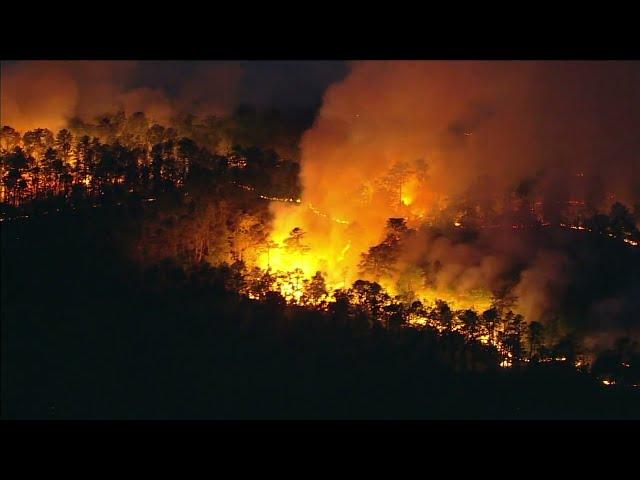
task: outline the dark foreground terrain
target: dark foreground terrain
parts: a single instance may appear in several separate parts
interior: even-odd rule
[[[386,330],[346,321],[339,316],[284,306],[276,299],[261,303],[244,299],[228,291],[230,272],[207,269],[190,275],[171,265],[141,271],[120,257],[117,212],[105,211],[90,217],[59,214],[59,218],[4,222],[2,228],[2,418],[73,419],[116,418],[130,419],[271,418],[418,418],[565,419],[640,418],[640,395],[635,391],[604,386],[588,374],[558,363],[519,369],[485,368],[481,373],[462,368],[452,353],[449,361],[447,340],[413,329]]]

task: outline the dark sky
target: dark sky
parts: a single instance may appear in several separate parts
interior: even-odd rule
[[[281,111],[304,111],[306,117],[312,118],[322,102],[323,94],[329,85],[343,79],[348,73],[347,63],[340,61],[7,61],[2,63],[1,88],[2,123],[11,125],[20,130],[43,127],[55,130],[63,127],[69,119],[75,116],[90,120],[97,115],[123,108],[127,112],[144,111],[153,119],[162,122],[177,113],[191,113],[202,116],[211,115],[226,115],[241,105],[251,105],[265,109],[275,108]]]
[[[131,80],[131,87],[143,86],[164,89],[172,96],[177,95],[186,78],[193,77],[212,66],[240,67],[238,102],[267,107],[317,109],[320,104],[324,91],[330,84],[343,78],[348,70],[346,63],[341,61],[276,61],[140,61],[137,73]]]

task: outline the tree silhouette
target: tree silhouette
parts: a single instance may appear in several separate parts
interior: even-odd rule
[[[480,337],[482,332],[480,319],[475,311],[470,309],[461,311],[458,316],[461,322],[461,332],[471,340],[476,340]]]
[[[318,306],[323,304],[327,298],[328,292],[324,277],[320,271],[317,271],[311,279],[305,281],[304,289],[302,299],[303,304]]]
[[[54,138],[52,132],[47,129],[37,129],[25,132],[22,139],[25,151],[28,156],[33,156],[38,160],[42,158],[47,149],[54,146]]]
[[[396,270],[395,265],[400,254],[403,243],[414,231],[408,228],[406,224],[406,220],[402,218],[390,218],[387,222],[384,240],[379,244],[371,247],[367,252],[362,254],[359,266],[360,274],[372,276],[376,282],[383,278],[391,276]]]
[[[382,278],[391,276],[395,271],[395,264],[397,253],[392,244],[384,242],[380,244],[370,247],[367,253],[362,254],[360,263],[358,264],[359,272],[363,275],[370,275],[374,280],[378,281]]]
[[[391,299],[378,283],[361,280],[357,280],[349,290],[349,296],[351,303],[355,305],[359,311],[370,317],[374,322],[382,320],[383,308],[389,304]]]
[[[310,250],[309,246],[303,243],[303,239],[306,234],[301,228],[297,227],[291,230],[288,237],[284,241],[284,247],[287,253],[301,255],[306,254]]]
[[[619,202],[615,202],[611,207],[609,216],[610,220],[610,228],[613,234],[619,237],[623,238],[627,236],[637,238],[639,233],[636,224],[636,220],[627,207]]]
[[[508,311],[503,320],[504,324],[503,330],[500,334],[501,343],[506,352],[510,355],[514,364],[519,364],[523,357],[523,334],[525,326],[524,319],[521,314],[515,314],[511,311]]]
[[[66,129],[61,129],[57,134],[55,138],[55,147],[58,154],[62,160],[66,163],[70,163],[73,145],[73,137],[71,133]]]
[[[428,317],[433,323],[438,324],[446,331],[448,332],[452,331],[453,327],[453,323],[454,315],[450,307],[447,302],[439,299],[434,302],[435,303],[434,307],[428,312]]]
[[[488,334],[489,339],[489,343],[495,344],[496,340],[496,329],[500,321],[498,308],[492,307],[483,312],[481,318],[483,324]]]
[[[529,346],[529,359],[531,360],[537,358],[540,354],[543,346],[544,340],[544,327],[540,322],[533,321],[528,324],[527,338]]]
[[[0,130],[0,151],[3,153],[12,152],[17,146],[18,148],[21,139],[20,134],[16,130],[9,126],[5,125]]]

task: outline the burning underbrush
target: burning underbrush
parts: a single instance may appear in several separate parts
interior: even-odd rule
[[[535,188],[536,181],[521,181],[506,192],[488,192],[475,187],[456,195],[445,195],[430,176],[430,161],[393,162],[376,172],[344,166],[343,190],[316,186],[305,166],[257,148],[237,148],[226,156],[214,154],[191,140],[154,124],[132,136],[129,131],[138,124],[125,119],[124,129],[113,138],[91,138],[62,129],[57,135],[42,128],[21,134],[6,126],[2,131],[2,219],[12,221],[119,206],[131,217],[109,231],[108,236],[124,236],[119,242],[131,260],[145,268],[165,261],[176,262],[186,271],[205,265],[215,269],[214,279],[222,275],[226,289],[253,301],[307,310],[386,330],[417,329],[490,349],[503,367],[531,363],[563,362],[581,368],[591,363],[596,353],[611,349],[617,337],[637,337],[638,247],[637,213],[611,198],[606,211],[582,197],[554,201]],[[575,174],[579,182],[589,177]],[[304,182],[302,194],[298,173]],[[617,381],[608,373],[607,382]]]
[[[295,229],[281,242],[270,240],[263,257],[258,257],[258,261],[267,261],[266,266],[255,265],[249,268],[241,261],[227,268],[231,279],[224,287],[259,302],[306,309],[352,322],[392,331],[405,328],[430,331],[443,338],[454,336],[467,343],[483,345],[495,353],[499,366],[506,367],[531,363],[565,363],[579,369],[589,368],[599,350],[588,348],[581,340],[580,332],[559,316],[549,314],[531,319],[521,313],[526,307],[516,295],[540,280],[533,280],[538,273],[523,264],[516,275],[497,259],[487,261],[486,252],[474,254],[479,263],[475,266],[455,267],[459,275],[448,274],[446,260],[435,264],[427,261],[408,263],[405,251],[414,252],[416,242],[432,241],[429,252],[438,251],[438,242],[451,242],[450,247],[468,249],[482,244],[476,233],[467,232],[463,235],[455,225],[448,234],[425,225],[418,230],[409,228],[403,219],[390,219],[382,242],[361,255],[359,273],[362,277],[349,285],[344,278],[333,284],[321,270],[312,270],[319,264],[301,229]],[[493,278],[479,272],[464,273],[464,269],[487,268],[494,268]],[[550,256],[549,267],[554,268],[559,259]],[[497,288],[493,291],[479,287],[492,284]],[[543,289],[541,295],[547,295],[544,283],[535,290]],[[548,234],[547,230],[541,227],[536,234]],[[512,229],[504,229],[510,236],[515,235]],[[540,259],[536,259],[535,265],[541,265]],[[505,278],[509,272],[513,279]]]

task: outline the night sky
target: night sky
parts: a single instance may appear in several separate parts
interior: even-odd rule
[[[242,71],[240,82],[240,97],[242,103],[281,108],[318,108],[324,91],[330,84],[343,78],[348,72],[347,63],[340,61],[174,61],[141,61],[136,76],[131,79],[131,87],[146,86],[165,89],[169,94],[176,94],[185,77],[196,75],[201,71],[213,65],[240,67]]]
[[[128,88],[145,87],[162,89],[170,96],[177,95],[185,80],[198,74],[212,67],[223,68],[227,67],[240,70],[240,89],[242,102],[278,108],[317,108],[321,101],[323,92],[332,83],[345,77],[348,72],[347,63],[342,61],[292,61],[288,60],[258,61],[179,61],[148,61],[122,62],[136,65],[126,80]],[[4,61],[3,68],[11,69],[23,62],[17,61]]]

